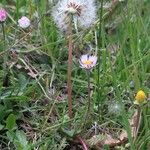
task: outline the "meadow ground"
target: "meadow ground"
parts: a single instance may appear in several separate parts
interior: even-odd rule
[[[78,27],[77,21],[71,22],[72,29],[67,26],[57,27],[62,16],[55,19],[56,14],[51,12],[58,1],[51,0],[1,0],[0,4],[0,8],[4,8],[7,12],[7,19],[3,18],[1,10],[0,13],[0,113],[0,149],[3,150],[90,150],[150,150],[150,49],[150,0],[97,0],[95,8],[91,8],[85,3],[82,7],[78,6],[76,12],[70,8],[65,12],[65,16],[70,10],[72,15],[82,16],[82,8],[84,7],[89,9],[81,20],[81,25],[87,19],[93,19],[92,25],[85,29],[84,27]],[[23,16],[29,17],[29,27],[19,25],[18,20]],[[96,64],[89,60],[91,55],[95,56],[97,60]],[[72,85],[72,93],[68,103],[68,92],[71,88],[70,81]],[[68,49],[73,51],[70,59],[68,62]],[[87,54],[86,61],[82,61],[81,56]],[[97,18],[91,15],[96,8]],[[65,17],[64,19],[65,23],[69,22]],[[83,2],[83,0],[77,0],[78,3]],[[72,77],[69,81],[70,73]],[[88,70],[86,67],[92,67]]]

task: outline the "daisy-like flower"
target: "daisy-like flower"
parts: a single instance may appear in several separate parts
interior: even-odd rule
[[[1,8],[0,9],[0,22],[4,22],[7,18],[7,13],[5,9]]]
[[[79,62],[82,68],[89,69],[93,68],[96,64],[97,62],[97,56],[96,56],[82,55],[80,58]]]
[[[95,0],[59,0],[59,1],[54,8],[52,12],[52,17],[53,15],[54,20],[59,28],[60,28],[60,30],[66,31],[67,28],[69,24],[69,19],[71,13],[73,17],[73,21],[77,23],[81,28],[87,28],[91,26],[94,22],[96,18],[96,7],[94,1]]]
[[[28,28],[30,25],[31,24],[29,19],[25,16],[22,16],[18,21],[19,26],[24,29]]]
[[[138,104],[146,103],[146,99],[147,97],[145,93],[143,92],[145,91],[139,90],[136,95],[135,98],[134,104],[140,105]]]

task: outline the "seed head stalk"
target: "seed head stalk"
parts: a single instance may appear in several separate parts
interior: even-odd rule
[[[70,14],[69,19],[70,23],[69,21],[68,32],[68,36],[69,40],[68,47],[68,69],[67,78],[67,82],[68,98],[68,114],[71,119],[73,117],[72,104],[72,85],[71,81],[72,71],[72,54],[73,48],[73,44],[72,40],[73,42],[72,27],[72,14]]]

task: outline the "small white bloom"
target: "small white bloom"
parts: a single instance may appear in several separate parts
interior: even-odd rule
[[[89,69],[93,68],[96,64],[97,62],[97,57],[96,56],[82,55],[80,58],[79,62],[82,68]]]
[[[91,26],[94,22],[96,19],[96,7],[94,1],[95,0],[60,0],[56,5],[53,10],[52,13],[52,17],[53,15],[54,20],[59,28],[64,31],[65,30],[67,29],[69,22],[69,16],[71,13],[73,17],[73,21],[78,23],[78,25],[82,28],[87,28]]]
[[[29,27],[30,25],[30,21],[26,16],[22,16],[18,21],[19,26],[24,29]]]

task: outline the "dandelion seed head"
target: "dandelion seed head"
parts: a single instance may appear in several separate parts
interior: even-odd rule
[[[108,110],[110,114],[119,115],[121,114],[122,109],[121,105],[117,102],[113,102],[108,106]]]
[[[5,9],[1,8],[0,9],[0,22],[4,22],[7,18],[7,13]]]
[[[94,22],[96,19],[96,7],[94,1],[95,0],[60,0],[56,5],[53,10],[52,12],[52,16],[53,16],[55,22],[60,30],[66,31],[69,24],[70,14],[73,16],[73,21],[77,22],[78,26],[82,28],[87,28],[91,26]]]

